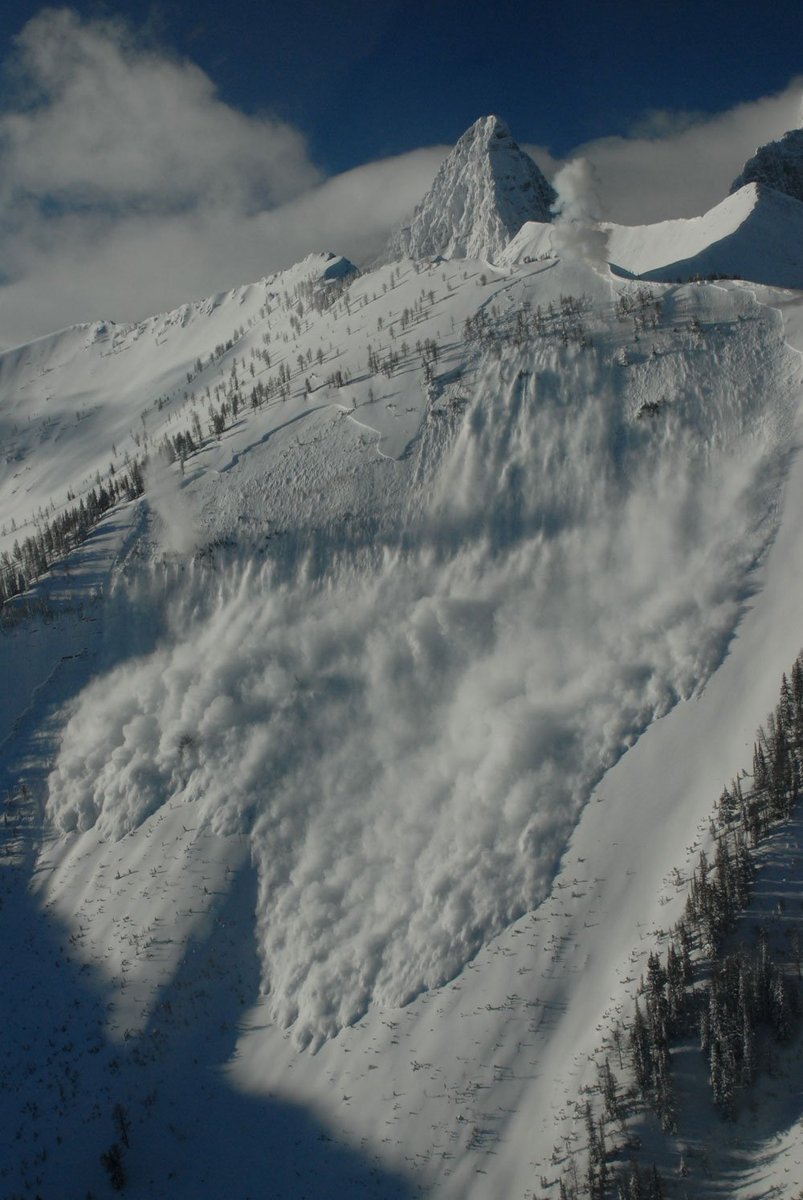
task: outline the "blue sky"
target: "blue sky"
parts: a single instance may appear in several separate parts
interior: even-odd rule
[[[803,77],[799,0],[774,0],[769,7],[716,0],[498,2],[483,7],[462,1],[346,0],[243,0],[229,7],[212,0],[74,4],[49,9],[29,0],[6,0],[0,9],[0,346],[20,342],[65,324],[94,319],[132,320],[287,267],[311,251],[335,250],[363,265],[378,252],[393,227],[411,214],[449,148],[477,117],[496,111],[549,176],[574,157],[586,158],[594,188],[586,207],[593,215],[631,225],[700,214],[720,201],[755,147],[802,123]]]
[[[734,0],[559,0],[548,3],[499,0],[487,6],[452,0],[412,3],[407,0],[243,0],[232,6],[209,0],[98,4],[79,2],[70,6],[86,17],[119,13],[161,45],[196,62],[213,79],[223,100],[249,113],[270,110],[297,126],[307,136],[314,161],[328,174],[419,146],[453,142],[478,115],[493,111],[505,116],[519,140],[544,143],[557,157],[594,138],[627,133],[652,110],[715,112],[783,88],[803,67],[800,0],[773,0],[770,5]],[[27,0],[6,0],[0,15],[0,39],[3,45],[43,6]]]
[[[800,4],[774,0],[770,5],[679,0],[516,2],[477,4],[440,0],[428,4],[395,2],[317,4],[312,0],[266,6],[277,18],[260,20],[260,5],[247,5],[249,25],[262,28],[246,56],[240,53],[238,34],[223,33],[216,52],[206,39],[221,34],[219,28],[196,41],[198,56],[209,54],[208,68],[236,103],[249,104],[263,86],[269,102],[309,133],[314,154],[329,170],[340,170],[361,161],[436,142],[452,142],[480,113],[501,112],[520,139],[546,144],[558,156],[595,137],[624,133],[650,109],[715,111],[783,87],[803,66]]]

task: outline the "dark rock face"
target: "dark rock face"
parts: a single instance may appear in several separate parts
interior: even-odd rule
[[[734,181],[730,188],[731,194],[746,184],[754,182],[770,187],[803,203],[803,128],[787,132],[781,139],[762,145],[745,164],[741,173]]]

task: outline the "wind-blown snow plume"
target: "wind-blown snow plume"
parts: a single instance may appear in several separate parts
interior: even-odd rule
[[[735,625],[750,570],[774,530],[780,459],[790,420],[791,392],[778,330],[759,319],[715,343],[717,369],[707,374],[705,404],[690,381],[690,363],[703,361],[690,332],[681,351],[624,370],[599,350],[531,344],[499,361],[491,351],[480,372],[474,397],[435,479],[412,537],[352,553],[290,579],[244,569],[208,601],[209,575],[195,572],[175,598],[172,632],[154,652],[93,682],[68,724],[50,786],[49,814],[63,831],[91,828],[116,839],[147,824],[169,796],[184,800],[193,829],[248,834],[259,873],[258,942],[274,1016],[314,1045],[359,1017],[373,1000],[396,1005],[454,975],[489,937],[545,895],[563,847],[593,783],[647,723],[709,677]],[[672,397],[656,415],[633,416],[640,401],[664,393]]]
[[[157,533],[161,549],[168,554],[190,554],[198,546],[199,534],[194,515],[182,492],[175,474],[156,456],[149,463],[145,476],[146,498],[157,519]]]
[[[603,275],[608,273],[607,245],[609,236],[598,224],[599,205],[595,193],[593,169],[587,159],[579,158],[571,161],[558,172],[553,180],[553,184],[558,194],[553,209],[555,216],[553,245],[559,255],[583,259]]]

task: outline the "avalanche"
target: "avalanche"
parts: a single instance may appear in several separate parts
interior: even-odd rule
[[[2,1055],[0,1115],[19,1151],[0,1159],[8,1195],[108,1191],[100,1156],[123,1135],[128,1194],[147,1197],[271,1194],[407,1196],[422,1188],[444,1200],[557,1194],[557,1167],[585,1135],[575,1105],[595,1084],[602,1040],[635,992],[648,950],[681,903],[668,881],[706,838],[708,810],[777,692],[778,674],[798,653],[799,508],[800,295],[761,285],[800,283],[799,262],[783,248],[801,202],[751,181],[702,218],[639,229],[600,227],[586,210],[582,163],[563,179],[558,203],[497,118],[484,118],[465,136],[378,268],[363,273],[334,254],[130,327],[104,322],[65,330],[0,356],[2,565],[16,577],[58,517],[139,465],[146,494],[111,508],[81,544],[5,607],[0,653],[8,679],[0,714],[6,780],[4,908],[10,1033]],[[701,1118],[694,1194],[714,1194],[706,1170],[753,1195],[741,1154]],[[782,1135],[773,1182],[795,1168],[794,1103],[789,1112],[740,1127],[761,1170],[771,1138]],[[677,282],[702,269],[751,281]],[[398,259],[401,240],[429,256]]]
[[[701,687],[721,659],[750,586],[750,573],[776,528],[777,485],[788,453],[796,372],[776,321],[735,293],[698,298],[689,289],[636,302],[654,315],[653,348],[621,366],[626,325],[613,337],[588,298],[575,304],[589,345],[563,347],[560,334],[498,349],[496,342],[448,368],[464,381],[466,404],[405,514],[387,511],[370,544],[335,549],[282,580],[283,568],[228,572],[210,612],[193,617],[209,584],[204,570],[171,595],[170,632],[151,655],[102,676],[87,688],[65,732],[49,790],[48,815],[63,832],[92,829],[135,846],[151,833],[163,803],[182,803],[197,831],[246,835],[259,873],[257,935],[273,1019],[315,1045],[361,1017],[372,1002],[397,1006],[453,977],[493,935],[544,898],[572,826],[599,775],[649,722]],[[274,509],[269,490],[262,500],[265,517]],[[550,286],[563,287],[560,267]]]

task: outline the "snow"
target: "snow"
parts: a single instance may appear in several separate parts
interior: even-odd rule
[[[609,223],[580,223],[587,239],[593,233],[608,244],[603,252],[615,271],[644,279],[669,282],[721,276],[736,277],[779,288],[801,288],[803,282],[803,204],[759,183],[749,183],[700,217],[671,220],[643,226],[621,226]],[[557,240],[566,233],[566,225],[525,224],[498,259],[502,266],[554,256],[567,249]]]
[[[356,270],[348,261],[330,254],[313,255],[285,273],[156,316],[131,327],[102,322],[70,328],[0,355],[0,387],[3,396],[2,427],[6,469],[0,479],[0,502],[3,514],[15,515],[17,530],[11,530],[8,518],[0,530],[0,549],[8,549],[32,529],[35,513],[64,507],[68,485],[79,495],[89,491],[98,471],[105,475],[111,463],[124,470],[126,456],[136,456],[146,437],[155,442],[167,432],[179,432],[174,423],[181,414],[189,427],[188,409],[194,406],[206,422],[205,384],[226,377],[222,368],[252,343],[249,337],[258,321],[264,329],[264,313],[281,305],[282,297],[311,280],[321,280],[323,287]],[[208,363],[216,344],[234,343],[223,359]],[[199,356],[208,364],[198,375],[194,369]]]
[[[702,354],[685,330],[693,298],[679,297],[659,355],[622,370],[600,330],[598,350],[533,347],[480,359],[460,428],[421,497],[419,515],[405,514],[403,551],[393,511],[369,548],[333,554],[321,586],[304,573],[284,584],[274,570],[227,574],[213,612],[193,621],[209,582],[200,574],[176,597],[170,637],[151,656],[95,680],[68,725],[50,786],[49,815],[63,832],[93,828],[114,840],[146,830],[166,797],[182,797],[199,828],[246,834],[259,873],[261,920],[257,931],[274,1020],[315,1045],[360,1018],[371,1002],[398,1004],[454,976],[492,935],[543,898],[569,832],[598,774],[652,718],[692,692],[717,664],[736,619],[749,571],[774,529],[775,478],[786,455],[796,375],[779,349],[780,329],[721,293],[700,314],[715,322],[704,347],[711,368],[704,407],[688,382]],[[658,419],[637,417],[640,406],[659,399],[668,407]],[[322,436],[333,417],[313,413],[308,436]],[[751,383],[759,376],[774,400],[769,404]],[[750,313],[738,338],[726,328]]]
[[[645,278],[670,280],[721,275],[738,277],[776,287],[799,288],[803,282],[803,252],[800,248],[803,231],[803,204],[757,184],[750,184],[699,218],[690,218],[681,229],[673,222],[664,223],[655,230],[655,252],[646,250],[647,235],[630,236],[622,229],[612,230],[610,241],[611,259]]]
[[[526,221],[549,221],[551,208],[556,198],[555,192],[536,165],[518,146],[504,122],[494,115],[480,119],[463,135],[440,168],[429,191],[417,207],[409,225],[402,225],[392,236],[378,261],[392,262],[402,258],[425,259],[441,255],[447,258],[483,258],[493,261]]]
[[[0,475],[5,547],[32,526],[37,509],[90,486],[95,473],[188,426],[236,365],[246,389],[286,361],[295,371],[289,398],[242,412],[183,465],[152,465],[144,499],[109,512],[89,540],[20,602],[0,637],[3,660],[2,763],[11,792],[2,876],[9,1038],[2,1057],[3,1123],[15,1145],[0,1161],[8,1194],[58,1194],[63,1182],[106,1195],[99,1155],[115,1139],[111,1108],[121,1102],[132,1118],[128,1195],[200,1197],[264,1190],[278,1196],[532,1197],[581,1126],[574,1105],[595,1074],[605,1032],[631,999],[647,953],[683,904],[669,877],[707,838],[707,815],[724,782],[749,760],[752,738],[798,648],[803,472],[799,456],[803,299],[759,285],[632,283],[587,263],[586,242],[528,225],[494,266],[474,259],[388,265],[359,277],[344,260],[317,255],[289,272],[124,329],[99,323],[65,331],[0,357],[0,410],[8,456]],[[703,256],[722,241],[747,246],[752,219],[778,230],[792,209],[752,185],[727,200],[707,225],[606,232],[639,271]],[[801,1183],[794,1100],[768,1125],[749,1126],[753,1154],[743,1161],[711,1117],[691,1155],[693,1195],[715,1194],[702,1169],[705,1150],[734,1197],[754,1194],[758,1169],[787,1196]],[[478,313],[510,336],[499,353],[465,331]],[[334,276],[349,287],[319,313],[301,284],[324,289]],[[546,332],[515,343],[516,314],[540,309]],[[366,371],[368,347],[400,357],[387,375]],[[440,350],[428,371],[416,346],[431,338]]]

